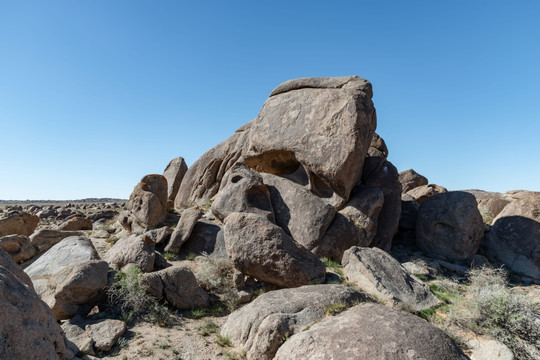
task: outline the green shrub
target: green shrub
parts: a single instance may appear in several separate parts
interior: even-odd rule
[[[128,269],[125,273],[119,271],[115,276],[115,280],[108,291],[109,303],[120,310],[120,317],[123,321],[128,322],[135,320],[146,320],[155,323],[160,326],[167,326],[172,322],[173,316],[167,307],[160,303],[157,299],[146,293],[146,291],[139,281],[138,277],[142,272],[138,267],[134,266]]]

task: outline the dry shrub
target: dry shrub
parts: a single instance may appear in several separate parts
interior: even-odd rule
[[[238,302],[238,296],[234,281],[234,274],[235,270],[232,261],[228,259],[211,257],[204,253],[203,256],[198,258],[199,263],[196,271],[195,272],[195,276],[200,286],[210,293],[216,295],[227,308],[230,311],[234,310]]]

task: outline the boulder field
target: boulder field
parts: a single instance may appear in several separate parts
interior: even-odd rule
[[[188,167],[181,156],[170,161],[163,174],[148,174],[141,179],[126,202],[95,205],[67,204],[56,206],[7,206],[0,210],[0,302],[5,310],[0,313],[0,359],[68,359],[118,356],[141,344],[123,333],[137,326],[135,315],[165,308],[199,323],[195,336],[217,336],[215,343],[235,350],[208,352],[213,345],[185,347],[186,358],[283,359],[447,359],[479,359],[478,344],[488,344],[508,354],[507,346],[492,339],[473,339],[468,351],[431,323],[420,318],[451,302],[451,298],[441,296],[439,283],[427,285],[423,280],[460,277],[479,266],[505,267],[515,280],[523,284],[540,284],[540,192],[513,191],[502,194],[475,190],[449,191],[411,169],[400,171],[390,162],[388,146],[376,132],[377,120],[371,82],[357,76],[294,79],[278,85],[270,94],[259,114]],[[193,313],[208,314],[219,306],[212,316],[223,317],[221,330],[213,328],[210,320],[199,320]],[[142,309],[135,309],[120,291],[130,291]],[[183,336],[179,325],[167,329],[175,336]],[[185,358],[179,351],[160,358]]]

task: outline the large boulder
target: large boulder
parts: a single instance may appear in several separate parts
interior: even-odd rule
[[[86,312],[93,306],[92,302],[96,300],[99,296],[101,291],[107,286],[108,269],[108,265],[105,261],[99,260],[92,260],[68,266],[67,266],[48,279],[45,292],[41,296],[42,300],[49,306],[58,320],[64,320],[72,317],[84,309]]]
[[[227,216],[234,212],[246,212],[258,214],[273,222],[274,220],[274,214],[268,189],[263,183],[261,175],[249,168],[244,164],[239,162],[232,166],[223,177],[220,190],[211,208],[213,213],[220,221],[224,221]]]
[[[507,205],[498,215],[495,219],[492,228],[488,233],[483,246],[490,261],[501,264],[512,271],[518,273],[540,280],[540,192],[522,192],[518,198]]]
[[[389,152],[385,142],[383,138],[381,137],[376,133],[374,133],[372,138],[368,152],[368,156],[378,156],[386,158],[388,157]]]
[[[377,220],[377,231],[370,246],[374,247],[378,247],[384,250],[390,250],[392,244],[392,240],[398,229],[399,221],[401,210],[401,184],[400,184],[397,170],[392,163],[379,157],[369,157],[365,159],[364,171],[362,179],[362,184],[366,186],[372,186],[377,187],[382,190],[384,197],[384,201]]]
[[[164,221],[167,215],[168,210],[167,205],[168,198],[167,181],[163,175],[145,175],[135,187],[128,201],[119,216],[119,220],[124,228],[129,231],[147,230],[155,227]]]
[[[33,233],[36,227],[39,222],[39,216],[23,212],[15,211],[5,214],[0,220],[0,237],[2,236],[14,234],[29,236]]]
[[[164,248],[166,252],[178,253],[182,245],[187,241],[199,219],[202,217],[203,213],[199,208],[190,208],[182,211],[181,215],[176,227],[171,235],[168,245]]]
[[[402,189],[402,193],[406,193],[411,190],[420,186],[428,185],[428,179],[418,173],[412,169],[408,169],[399,173],[399,180],[401,184]]]
[[[128,264],[135,264],[144,272],[149,272],[153,270],[155,257],[155,240],[147,233],[141,235],[133,234],[117,241],[109,251],[104,255],[103,259],[113,268],[119,269]]]
[[[219,233],[222,229],[221,225],[211,220],[202,217],[195,225],[187,241],[182,245],[180,253],[181,255],[196,254],[201,254],[205,253],[210,255],[215,252]]]
[[[383,205],[384,199],[383,191],[377,187],[361,186],[351,197],[346,206],[337,213],[318,246],[314,247],[312,251],[317,257],[328,257],[340,261],[345,251],[353,246],[361,246],[365,247],[370,246],[377,232],[377,220]]]
[[[474,195],[476,199],[478,207],[484,221],[488,225],[492,225],[493,221],[502,210],[513,200],[512,196],[508,194],[504,194],[496,192],[488,192],[480,190],[466,190],[464,191]]]
[[[0,359],[28,360],[35,359],[64,359],[66,355],[65,339],[62,331],[51,311],[45,303],[41,301],[34,291],[23,283],[17,277],[4,267],[0,265]]]
[[[331,78],[304,78],[287,81],[276,88],[264,104],[258,116],[252,123],[249,136],[249,145],[243,156],[247,165],[259,171],[279,175],[289,175],[300,171],[304,173],[310,190],[315,194],[326,199],[332,205],[338,208],[344,205],[362,172],[363,159],[366,155],[372,139],[376,125],[375,109],[371,100],[372,93],[371,85],[367,80],[354,76]]]
[[[15,262],[20,263],[27,260],[32,258],[36,254],[36,250],[31,244],[30,240],[27,236],[14,234],[0,237],[0,248],[8,253],[12,258]]]
[[[150,294],[158,298],[164,297],[171,305],[178,309],[191,309],[197,307],[206,307],[209,303],[209,295],[199,285],[194,275],[188,267],[173,266],[156,272],[141,275],[140,280]]]
[[[334,208],[306,188],[290,180],[271,174],[261,174],[264,182],[268,188],[274,211],[276,224],[280,227],[297,242],[310,250],[314,249],[319,243],[333,219],[336,212]]]
[[[399,262],[383,250],[376,248],[367,248],[353,247],[344,253],[342,261],[343,269],[346,279],[360,287],[365,292],[382,301],[391,307],[404,305],[409,309],[416,312],[436,306],[439,302],[436,297],[432,294],[428,286],[409,274],[407,270],[401,266]]]
[[[242,347],[246,352],[247,359],[272,359],[278,349],[286,338],[302,331],[316,322],[325,317],[327,307],[336,304],[344,304],[351,305],[357,302],[362,302],[366,300],[365,295],[351,288],[340,285],[311,285],[292,289],[285,289],[273,291],[263,294],[249,304],[231,313],[222,328],[221,334],[229,338],[234,345]]]
[[[92,243],[90,239],[82,237],[75,236],[66,238],[54,246],[45,253],[30,265],[24,269],[27,275],[31,278],[37,293],[39,296],[45,292],[48,279],[66,267],[92,260],[100,260],[99,255]]]
[[[42,229],[37,231],[30,236],[30,241],[32,246],[37,249],[38,252],[42,253],[46,251],[64,239],[69,237],[78,236],[82,236],[84,232],[78,231],[74,231],[51,229]]]
[[[187,165],[182,157],[178,157],[171,160],[165,169],[163,175],[167,181],[168,187],[167,191],[168,193],[168,200],[167,205],[168,209],[172,209],[174,206],[174,202],[183,179],[188,169]]]
[[[232,213],[225,221],[224,234],[227,253],[237,269],[243,273],[261,280],[284,287],[297,287],[324,279],[325,273],[325,267],[321,261],[307,249],[297,243],[278,226],[258,215],[246,213]]]
[[[334,317],[328,318],[314,325],[308,330],[292,336],[284,343],[276,353],[275,360],[314,359],[350,359],[367,360],[390,359],[394,360],[425,359],[450,360],[468,360],[467,356],[439,329],[419,317],[409,313],[389,308],[379,304],[369,303],[362,303]]]
[[[416,244],[419,248],[430,256],[442,258],[453,261],[469,259],[477,252],[484,234],[484,226],[482,218],[478,210],[474,196],[465,192],[453,191],[436,195],[424,201],[419,209],[416,227]]]
[[[233,135],[204,154],[188,169],[180,186],[174,205],[175,209],[180,209],[194,205],[202,205],[208,203],[218,191],[223,177],[227,170],[235,164],[240,158],[248,138],[249,130],[251,126],[251,122],[244,125],[236,131]]]

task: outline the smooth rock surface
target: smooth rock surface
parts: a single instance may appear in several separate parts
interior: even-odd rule
[[[111,267],[120,269],[128,264],[135,264],[144,272],[149,272],[153,270],[155,257],[155,243],[153,239],[146,234],[139,235],[133,234],[129,236],[118,240],[108,252],[104,255],[103,260],[107,261]]]
[[[165,251],[168,252],[178,253],[181,247],[189,238],[198,220],[202,217],[203,213],[199,208],[190,208],[182,211],[181,215],[176,227],[171,235],[168,245],[165,247]]]
[[[233,213],[225,220],[224,234],[227,253],[237,269],[244,274],[255,277],[260,280],[284,287],[296,287],[323,280],[326,268],[318,258],[301,245],[297,243],[280,228],[266,219],[255,214],[243,213]]]

